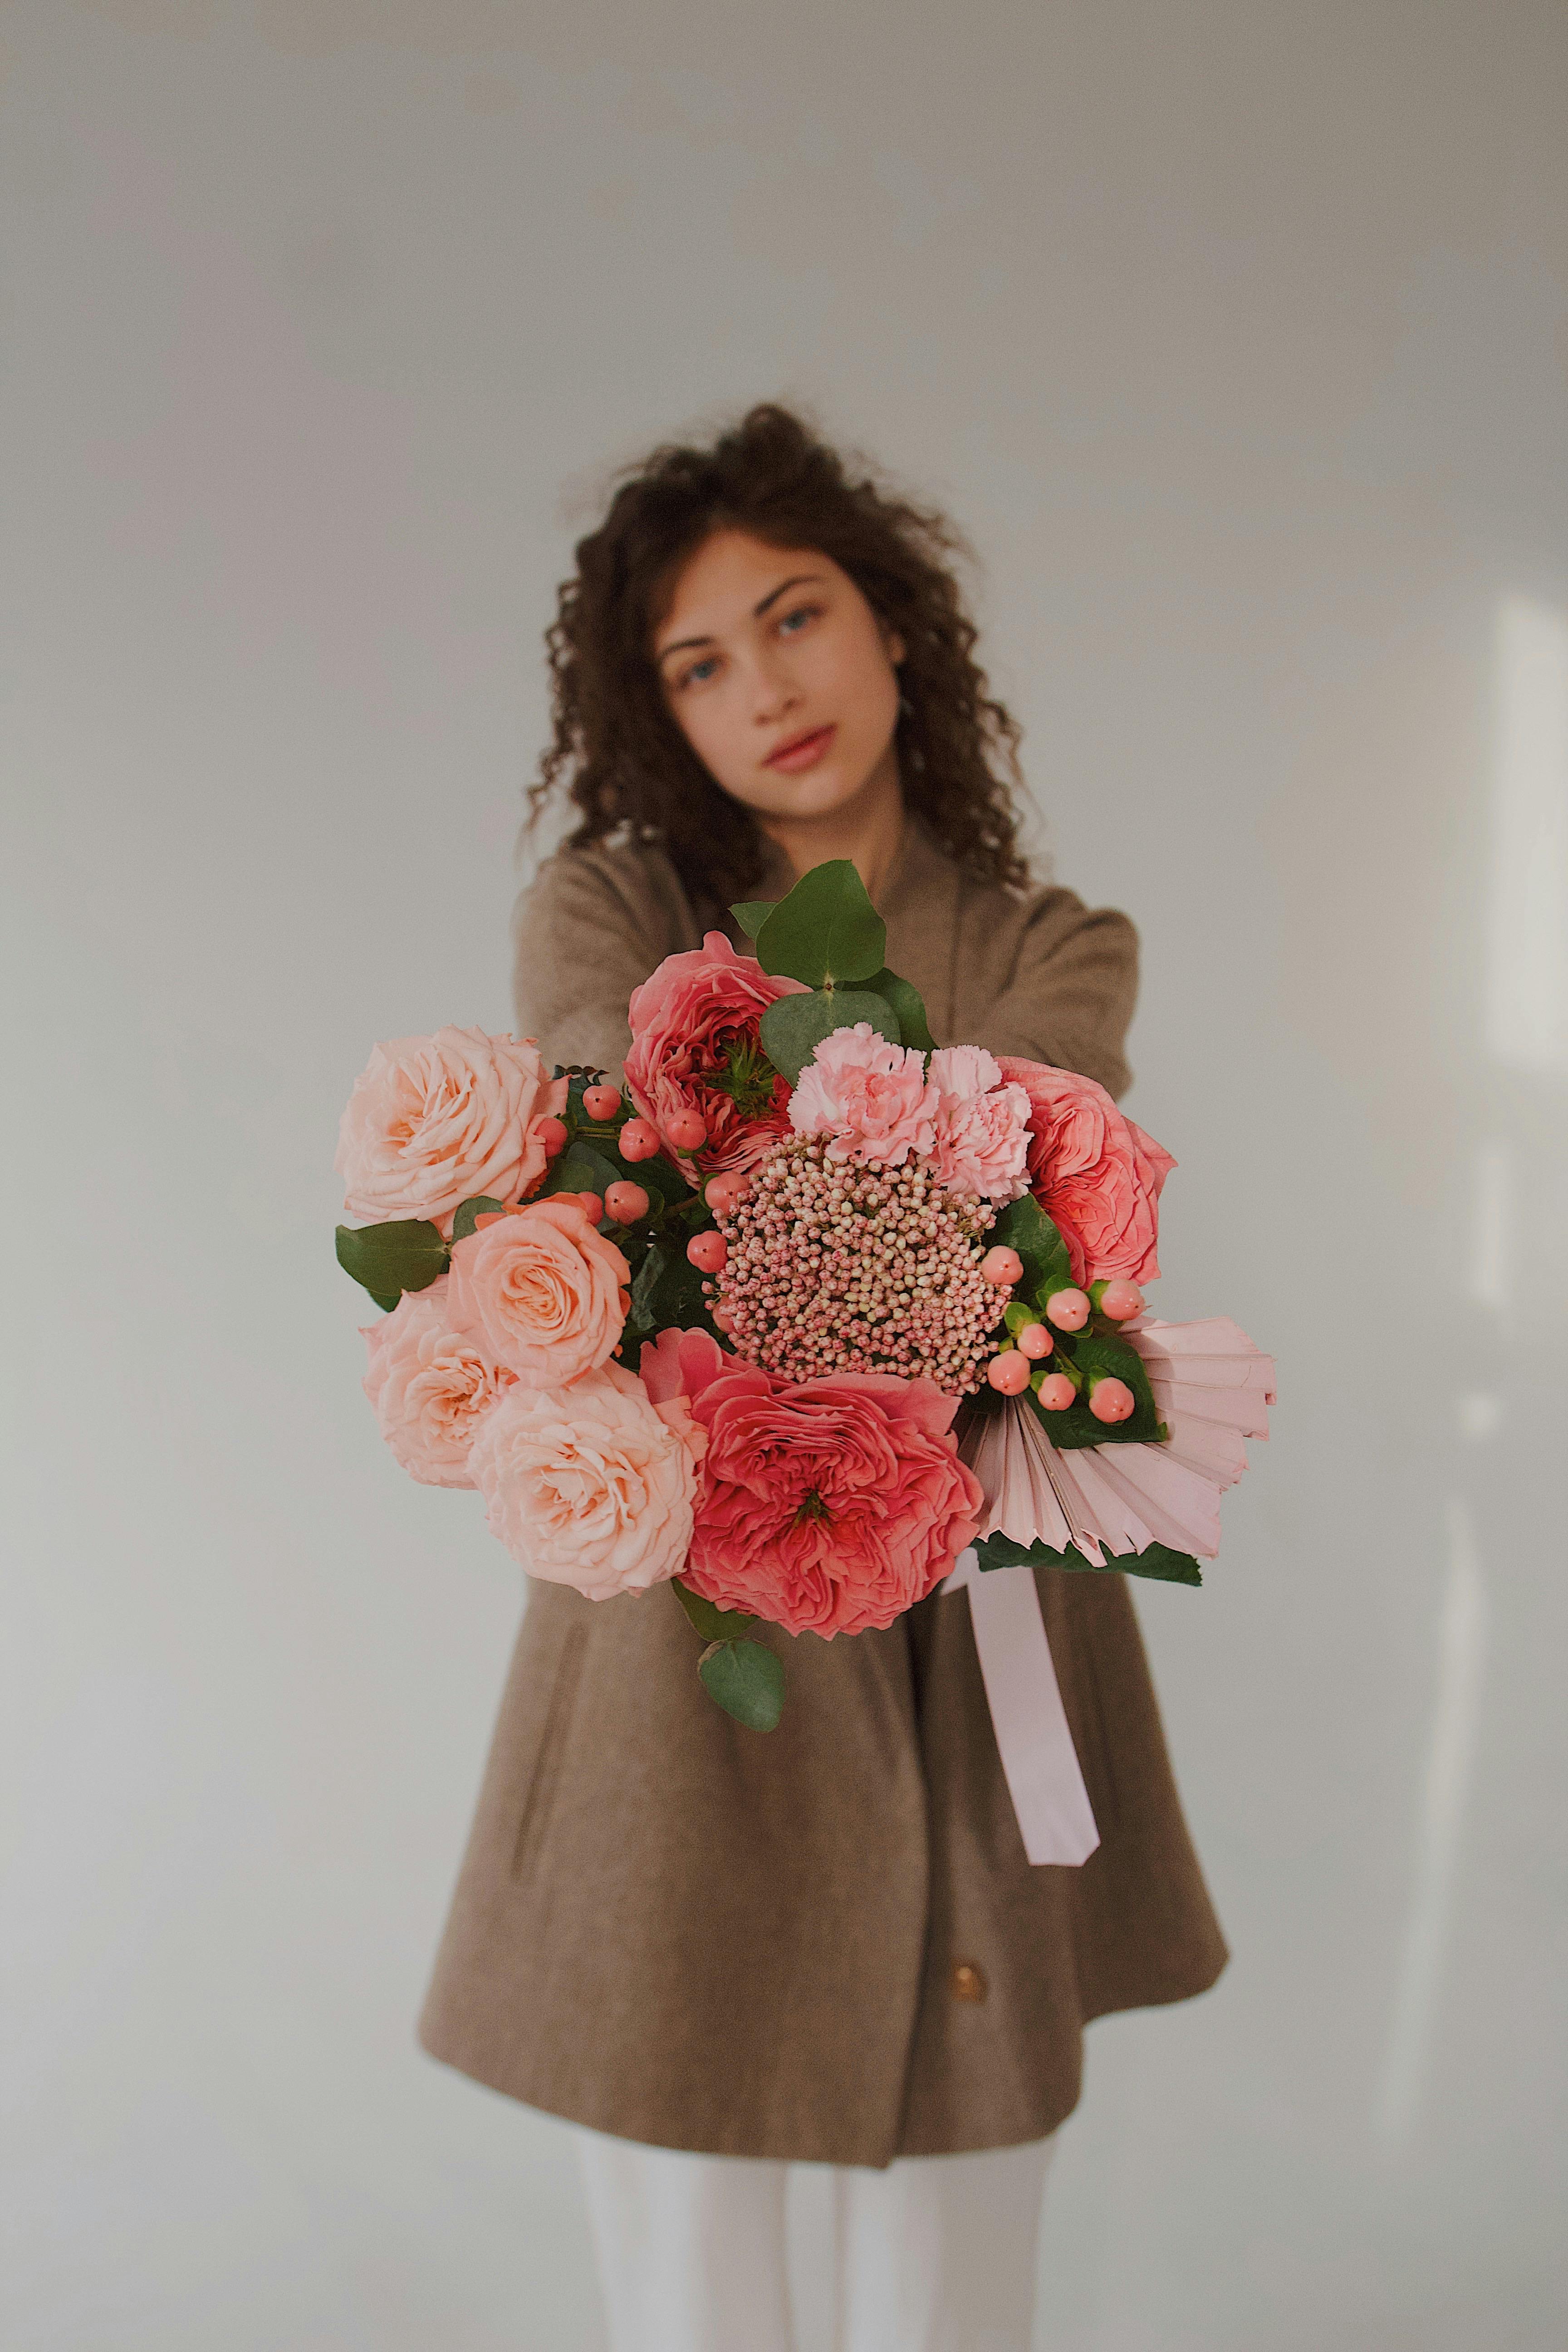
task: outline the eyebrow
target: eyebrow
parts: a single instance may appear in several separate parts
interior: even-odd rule
[[[821,583],[825,575],[801,574],[788,577],[753,606],[752,618],[762,618],[773,604],[794,587],[811,583]],[[661,649],[656,657],[656,664],[661,664],[670,654],[713,644],[711,635],[699,635],[674,642]]]

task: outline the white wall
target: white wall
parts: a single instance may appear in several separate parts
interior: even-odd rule
[[[992,669],[1018,711],[1061,877],[1135,913],[1147,947],[1133,1110],[1182,1160],[1167,1195],[1164,1312],[1233,1311],[1281,1361],[1277,1435],[1228,1508],[1226,1552],[1205,1591],[1140,1593],[1184,1790],[1236,1959],[1205,2001],[1100,2024],[1048,2202],[1039,2344],[1054,2352],[1543,2352],[1563,2341],[1563,1457],[1568,874],[1568,20],[1526,0],[727,5],[701,0],[21,0],[4,21],[8,1117],[12,1147],[6,1707],[5,2342],[16,2352],[585,2351],[601,2342],[582,2215],[559,2128],[436,2068],[412,2040],[521,1597],[472,1499],[416,1489],[395,1470],[359,1393],[355,1298],[331,1260],[335,1118],[372,1039],[456,1019],[503,1026],[514,818],[544,719],[537,637],[605,467],[660,434],[782,390],[952,507],[980,545]]]

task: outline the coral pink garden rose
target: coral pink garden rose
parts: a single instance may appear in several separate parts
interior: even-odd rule
[[[431,1036],[401,1039],[376,1045],[342,1115],[335,1166],[344,1178],[347,1213],[370,1222],[423,1218],[449,1232],[453,1213],[465,1199],[482,1195],[510,1203],[541,1179],[548,1161],[538,1125],[566,1107],[568,1080],[551,1081],[533,1042],[447,1025]]]
[[[363,1331],[370,1351],[363,1385],[385,1439],[401,1465],[421,1483],[460,1489],[473,1486],[468,1461],[480,1423],[515,1380],[475,1334],[453,1328],[447,1276],[419,1293],[406,1293],[382,1322]]]
[[[792,1385],[715,1350],[704,1363],[689,1362],[689,1333],[667,1361],[692,1381],[691,1414],[709,1437],[686,1582],[717,1605],[752,1612],[794,1633],[812,1630],[825,1637],[885,1626],[935,1588],[975,1535],[984,1499],[976,1477],[957,1457],[950,1428],[957,1406],[930,1381],[878,1374],[841,1374]]]
[[[518,1384],[504,1396],[481,1426],[469,1460],[474,1481],[486,1497],[489,1527],[531,1576],[569,1585],[595,1601],[645,1590],[682,1571],[689,1547],[698,1483],[696,1459],[704,1443],[682,1398],[657,1408],[640,1381],[623,1368],[609,1363],[562,1390],[537,1391]]]
[[[721,931],[708,931],[701,949],[669,956],[631,996],[628,1009],[633,1043],[625,1064],[626,1086],[638,1114],[655,1128],[669,1150],[668,1122],[679,1111],[694,1109],[705,1122],[709,1140],[681,1167],[705,1174],[745,1171],[788,1129],[788,1085],[768,1064],[759,1043],[760,1019],[769,1005],[785,993],[806,992],[800,982],[763,972],[755,959],[741,955]]]
[[[1022,1087],[1005,1081],[995,1059],[982,1047],[939,1048],[931,1057],[929,1076],[939,1100],[933,1157],[939,1182],[947,1192],[1006,1203],[1028,1190],[1027,1166],[1029,1100]]]
[[[460,1327],[475,1330],[496,1360],[534,1388],[562,1388],[606,1362],[618,1342],[625,1321],[629,1265],[619,1249],[601,1236],[576,1197],[552,1195],[510,1213],[487,1217],[474,1234],[454,1244],[451,1260],[450,1310]]]
[[[1030,1104],[1029,1177],[1031,1192],[1062,1233],[1077,1283],[1123,1277],[1138,1283],[1157,1278],[1158,1199],[1174,1159],[1120,1111],[1108,1093],[1092,1079],[1055,1067],[1005,1055],[997,1058],[1004,1077],[1023,1087]]]
[[[866,1022],[831,1033],[816,1048],[812,1061],[804,1068],[789,1106],[790,1123],[796,1134],[827,1137],[828,1158],[878,1167],[900,1167],[912,1154],[930,1156],[934,1145],[939,1099],[937,1088],[927,1080],[922,1054],[883,1040]]]

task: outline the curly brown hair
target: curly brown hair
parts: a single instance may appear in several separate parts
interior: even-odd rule
[[[953,861],[977,878],[1016,887],[1028,880],[1013,802],[1020,730],[973,657],[976,636],[952,566],[965,544],[946,519],[895,495],[868,474],[851,475],[842,457],[784,407],[758,404],[707,447],[667,444],[623,475],[602,524],[575,547],[576,574],[559,587],[557,617],[547,632],[554,734],[530,796],[535,822],[563,782],[581,818],[568,844],[584,847],[618,833],[664,845],[690,897],[719,907],[748,894],[761,873],[763,843],[752,815],[717,785],[670,716],[652,657],[652,638],[680,565],[715,530],[733,527],[782,548],[811,548],[833,559],[856,583],[880,620],[904,642],[896,746],[905,802]]]

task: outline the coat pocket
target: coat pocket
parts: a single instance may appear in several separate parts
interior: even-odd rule
[[[513,1879],[524,1877],[538,1853],[552,1809],[587,1645],[588,1629],[580,1622],[568,1627],[560,1651],[544,1719],[518,1821],[510,1867]]]

